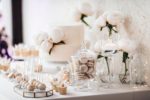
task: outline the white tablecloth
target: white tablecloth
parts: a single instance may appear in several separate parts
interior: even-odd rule
[[[44,98],[35,98],[37,99],[29,98],[25,98],[15,93],[13,89],[14,84],[12,83],[7,79],[2,76],[0,76],[0,100],[150,100],[150,88],[146,87],[132,88],[128,88],[112,89],[103,89],[98,92],[75,92],[74,90],[70,89],[68,94],[63,96],[56,93],[54,93],[54,95],[50,97]]]

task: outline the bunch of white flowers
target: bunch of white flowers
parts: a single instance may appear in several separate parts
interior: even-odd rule
[[[117,30],[117,26],[122,23],[124,22],[124,18],[121,12],[117,11],[113,11],[111,12],[106,12],[102,14],[104,15],[99,16],[95,22],[94,26],[98,28],[100,28],[101,32],[105,26],[106,27],[109,29],[109,36],[111,36],[113,30],[116,34],[118,31]]]
[[[74,10],[73,16],[76,22],[77,21],[81,21],[86,25],[90,27],[90,25],[86,22],[84,18],[89,17],[87,16],[92,16],[94,13],[94,11],[92,7],[89,3],[85,2],[83,2],[83,4],[82,2],[80,6],[79,4],[79,7]]]
[[[53,30],[52,28],[51,34],[43,33],[38,34],[35,39],[35,42],[40,48],[41,49],[44,51],[49,53],[50,55],[51,53],[51,52],[54,46],[57,45],[61,44],[65,44],[63,40],[65,35],[64,35],[63,31],[59,28],[54,28]]]

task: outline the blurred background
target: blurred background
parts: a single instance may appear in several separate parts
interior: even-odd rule
[[[79,3],[84,2],[89,2],[94,6],[95,10],[99,10],[99,15],[108,10],[119,10],[123,12],[126,17],[127,15],[127,25],[132,39],[136,39],[141,41],[144,45],[149,48],[150,47],[146,44],[149,40],[150,36],[150,23],[149,25],[150,19],[150,14],[149,7],[150,1],[148,0],[0,0],[0,12],[2,13],[2,17],[0,20],[0,26],[5,26],[6,28],[6,32],[10,37],[13,44],[17,44],[23,42],[27,44],[31,43],[35,34],[37,34],[41,32],[49,32],[49,29],[54,26],[59,25],[70,24],[74,23],[72,20],[71,15],[72,11]]]

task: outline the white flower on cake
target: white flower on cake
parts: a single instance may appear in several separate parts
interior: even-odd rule
[[[48,52],[52,49],[53,45],[52,41],[51,41],[47,39],[45,40],[44,40],[40,46],[42,50]]]
[[[46,33],[42,33],[38,34],[35,38],[35,43],[39,46],[40,46],[42,42],[46,39],[48,39],[49,35]]]
[[[64,36],[65,36],[63,32],[60,28],[56,28],[52,30],[50,36],[51,38],[54,43],[58,43],[63,40]]]
[[[89,27],[90,27],[88,23],[86,22],[84,18],[89,17],[87,16],[92,16],[94,13],[94,11],[92,7],[89,3],[85,2],[81,3],[78,7],[78,8],[75,9],[73,16],[76,22],[77,21],[82,21],[83,23]]]
[[[42,33],[38,34],[35,41],[38,46],[40,46],[41,49],[46,52],[50,54],[51,54],[52,51],[55,46],[56,45],[65,44],[63,40],[65,35],[61,29],[59,28],[54,28],[51,32],[51,34],[49,35],[46,33]]]
[[[118,33],[117,28],[118,25],[124,22],[124,18],[121,12],[117,11],[113,11],[111,12],[107,12],[103,13],[103,15],[98,18],[95,22],[95,27],[101,28],[100,29],[102,32],[103,28],[107,27],[109,32],[109,36],[113,35],[112,34],[112,32]]]

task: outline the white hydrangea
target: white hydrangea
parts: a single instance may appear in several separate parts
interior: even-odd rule
[[[46,38],[47,40],[49,35],[46,33],[42,33],[38,34],[35,38],[35,42],[38,46],[41,45],[41,44]]]
[[[52,42],[57,43],[63,40],[63,39],[65,35],[62,29],[60,28],[55,28],[53,29],[52,30],[50,36],[52,40]]]
[[[52,41],[51,41],[47,39],[45,40],[41,43],[40,48],[44,51],[48,52],[52,49],[53,45]]]
[[[94,12],[92,6],[87,2],[83,2],[83,4],[82,2],[80,6],[79,4],[79,8],[78,8],[81,13],[85,15],[89,16],[93,15]]]

